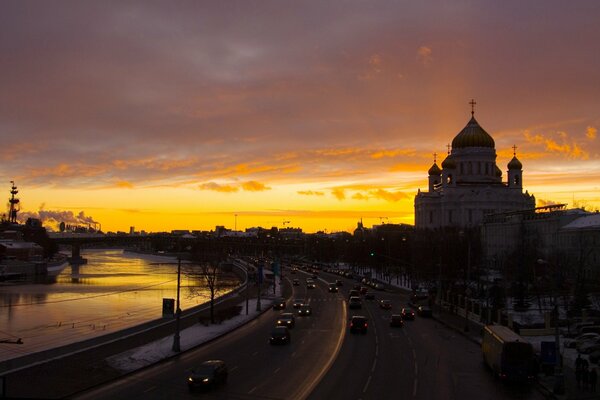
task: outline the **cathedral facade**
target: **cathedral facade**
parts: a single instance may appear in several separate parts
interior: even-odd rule
[[[436,158],[428,173],[428,192],[419,190],[415,198],[415,228],[420,229],[432,229],[448,227],[466,228],[479,226],[486,215],[505,212],[527,210],[535,208],[535,197],[523,191],[523,174],[522,165],[516,156],[516,147],[512,158],[507,166],[507,182],[502,181],[502,172],[496,163],[495,140],[476,122],[473,110],[470,121],[454,138],[447,156],[439,168]]]

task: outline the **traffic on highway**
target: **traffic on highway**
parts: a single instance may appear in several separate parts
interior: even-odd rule
[[[276,298],[266,311],[249,323],[207,344],[77,396],[81,399],[154,399],[177,398],[254,399],[465,399],[479,398],[494,399],[543,399],[532,385],[506,385],[493,376],[483,363],[480,347],[432,318],[430,309],[419,309],[409,302],[408,293],[392,288],[367,284],[362,279],[336,271],[325,271],[302,265],[289,265],[282,269],[282,298]]]

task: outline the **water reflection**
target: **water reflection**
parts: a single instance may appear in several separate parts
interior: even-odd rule
[[[52,284],[20,284],[0,286],[0,339],[22,338],[26,346],[0,345],[0,360],[14,357],[24,351],[33,352],[121,329],[162,316],[162,298],[176,298],[176,266],[174,260],[143,256],[118,250],[93,250],[84,252],[84,257],[88,259],[88,264],[65,268]],[[182,274],[182,287],[181,306],[183,310],[208,301],[209,293],[201,279],[195,278]],[[198,295],[184,295],[192,292]]]

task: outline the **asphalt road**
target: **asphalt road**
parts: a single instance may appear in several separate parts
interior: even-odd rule
[[[349,310],[348,319],[353,315],[364,315],[369,319],[368,334],[348,334],[333,367],[311,394],[309,399],[420,399],[458,400],[471,399],[541,399],[545,398],[531,386],[510,386],[496,380],[483,364],[480,347],[460,334],[442,325],[431,318],[416,317],[414,321],[407,320],[402,328],[389,327],[389,317],[392,313],[399,313],[402,307],[407,307],[408,296],[399,292],[374,291],[377,300],[364,300],[361,310]],[[380,309],[378,299],[389,299],[392,303],[392,311]],[[344,279],[344,294],[357,282]],[[328,279],[340,279],[332,276]]]
[[[243,399],[304,399],[320,380],[334,360],[345,334],[345,304],[340,295],[328,293],[322,281],[315,289],[306,289],[305,285],[294,287],[286,311],[292,311],[291,299],[305,296],[313,308],[313,315],[308,317],[296,317],[296,326],[291,330],[292,340],[289,345],[274,346],[267,343],[279,311],[268,311],[252,322],[207,345],[170,360],[127,376],[112,383],[81,394],[76,399],[175,399],[190,398]],[[223,359],[229,367],[228,383],[208,393],[189,393],[186,382],[187,371],[207,359]]]

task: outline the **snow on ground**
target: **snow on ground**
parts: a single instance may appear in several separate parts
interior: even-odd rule
[[[183,330],[180,333],[180,347],[182,352],[202,344],[233,330],[258,316],[262,312],[256,311],[257,298],[249,299],[248,306],[248,315],[246,315],[246,301],[237,304],[243,308],[241,314],[235,317],[218,324],[206,326],[198,324]],[[172,350],[173,340],[173,335],[110,357],[106,360],[110,366],[123,372],[130,372],[152,364],[164,359],[174,356],[179,353]],[[261,297],[261,310],[270,309],[273,298],[281,296],[281,287],[279,282],[276,282],[274,294],[271,285]]]

